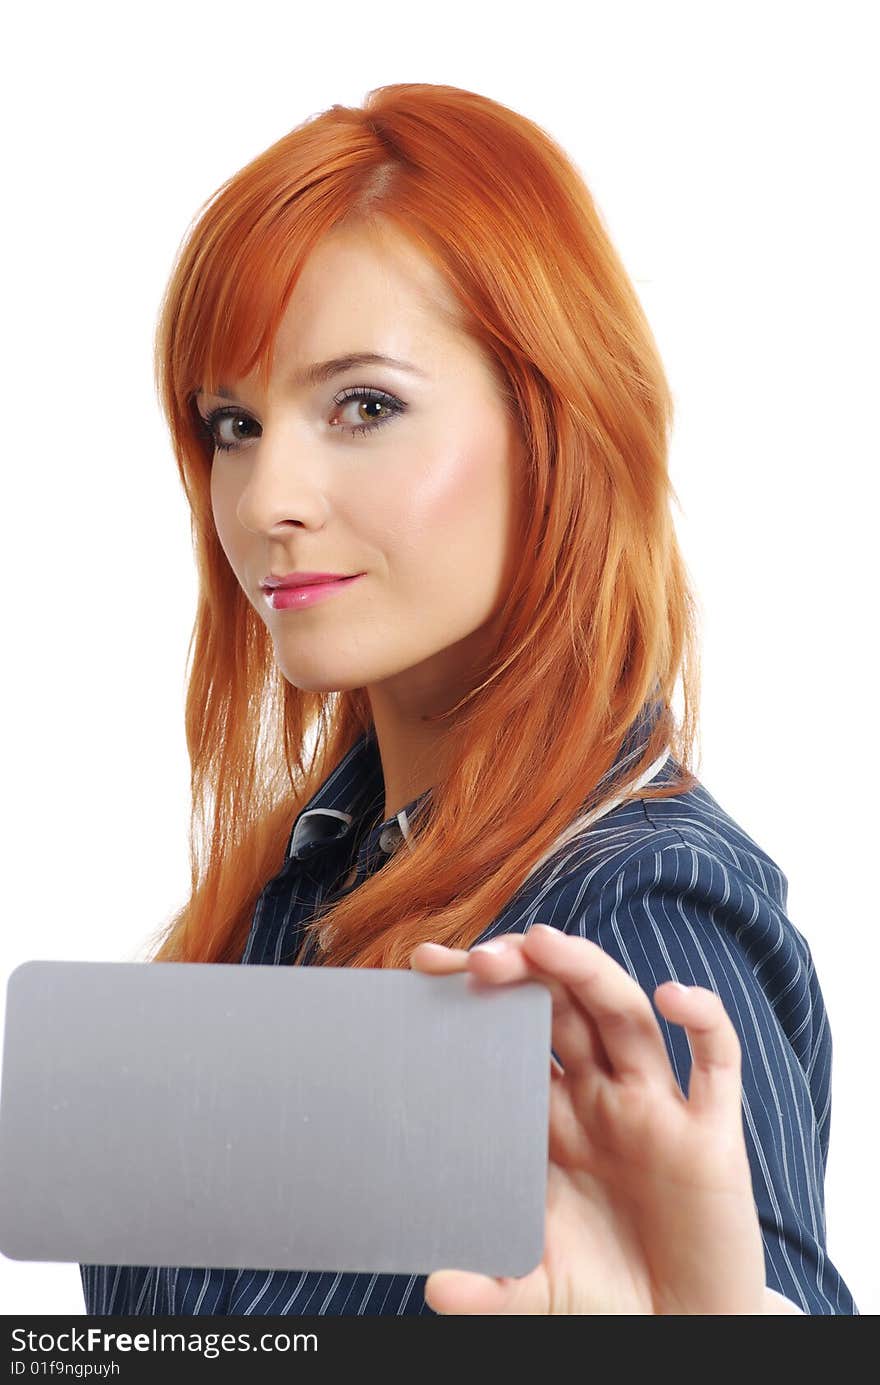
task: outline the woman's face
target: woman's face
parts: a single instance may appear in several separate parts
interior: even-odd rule
[[[218,537],[240,584],[271,634],[278,665],[286,678],[301,690],[383,689],[402,704],[430,712],[451,704],[467,690],[474,663],[494,646],[493,619],[510,577],[518,434],[505,410],[489,365],[479,348],[446,321],[436,306],[456,307],[432,264],[393,231],[382,237],[348,229],[333,232],[312,253],[290,300],[276,340],[269,393],[261,394],[254,378],[222,382],[229,397],[198,395],[203,419],[219,407],[229,411],[213,423],[215,443],[233,444],[231,450],[214,449],[211,496]],[[260,582],[296,571],[362,574],[313,604],[272,605]],[[366,351],[391,356],[416,368],[376,363],[350,365],[321,380],[307,381],[305,371],[316,364]]]

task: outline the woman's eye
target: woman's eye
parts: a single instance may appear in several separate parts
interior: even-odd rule
[[[333,403],[336,407],[333,418],[340,417],[342,422],[330,423],[335,427],[341,427],[345,435],[361,437],[379,428],[403,412],[407,406],[400,400],[386,392],[369,387],[357,387],[334,397]],[[261,426],[246,413],[238,409],[226,407],[218,409],[201,418],[203,428],[216,449],[220,451],[235,451],[253,435],[249,430]]]
[[[346,391],[334,398],[334,404],[342,408],[343,412],[349,411],[349,425],[345,430],[354,435],[362,436],[381,426],[405,410],[406,405],[394,396],[380,390],[365,386]]]
[[[229,435],[225,436],[220,431],[222,425],[230,423],[236,424],[243,422],[248,426],[259,426],[247,415],[231,409],[215,410],[202,419],[203,426],[210,440],[216,449],[222,451],[237,450],[241,436],[234,428],[232,432],[233,440],[229,441]]]

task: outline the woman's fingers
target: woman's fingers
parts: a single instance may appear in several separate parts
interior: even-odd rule
[[[573,1163],[580,1157],[583,1132],[573,1106],[571,1086],[559,1078],[634,1078],[664,1086],[680,1100],[682,1096],[667,1055],[663,1037],[648,996],[620,965],[589,940],[570,936],[549,926],[536,924],[524,933],[508,933],[467,950],[426,943],[412,951],[412,968],[439,975],[469,970],[476,984],[508,984],[530,979],[540,981],[549,988],[553,1002],[552,1047],[564,1063],[564,1071],[551,1051],[553,1129],[559,1149]],[[739,1111],[741,1100],[741,1049],[737,1033],[718,995],[706,988],[666,982],[658,986],[652,999],[663,1018],[686,1029],[692,1056],[687,1105],[695,1115],[716,1119]]]
[[[566,986],[594,1023],[615,1078],[648,1081],[679,1092],[660,1028],[647,995],[622,967],[590,940],[566,935],[548,925],[533,925],[526,936],[525,949],[527,958]],[[567,1065],[565,1055],[561,1052],[562,1061]]]
[[[719,996],[709,989],[697,986],[682,987],[672,981],[659,986],[655,994],[655,1000],[664,1018],[685,1027],[693,1054],[688,1093],[688,1104],[695,1113],[712,1119],[741,1108],[741,1047],[738,1036]]]
[[[478,949],[469,950],[450,948],[443,945],[426,942],[418,945],[411,954],[410,963],[412,969],[430,974],[447,974],[475,969],[469,960]],[[504,950],[514,960],[515,974],[511,974],[509,961],[506,965],[506,974],[497,973],[497,964],[490,964],[488,974],[485,965],[478,960],[477,968],[484,980],[489,979],[494,982],[524,979],[531,975],[530,969],[521,965],[516,968],[515,955],[522,946],[523,934],[506,934]],[[563,1076],[564,1069],[551,1050],[550,1060],[552,1077]]]
[[[411,966],[438,974],[469,969],[478,983],[507,984],[528,979],[540,980],[551,992],[553,1003],[553,1048],[563,1063],[566,1075],[574,1078],[599,1073],[617,1078],[652,1082],[680,1094],[657,1019],[648,996],[621,966],[590,940],[568,935],[547,925],[536,924],[523,933],[507,933],[467,951],[423,943],[412,953]],[[693,1015],[700,1022],[708,1066],[714,1069],[718,1044],[717,1021],[710,1025],[706,1007]],[[730,1037],[737,1038],[728,1021],[724,1062],[729,1062]]]
[[[572,995],[566,984],[549,972],[540,968],[529,957],[525,948],[527,934],[504,934],[484,944],[478,944],[468,952],[469,968],[478,982],[494,984],[505,984],[527,980],[539,980],[550,990],[552,1001],[552,1047],[559,1056],[566,1075],[576,1080],[582,1076],[611,1075],[611,1065],[593,1021]]]
[[[468,950],[449,948],[442,945],[427,942],[418,945],[412,952],[410,958],[411,969],[433,974],[444,974],[466,970],[467,966]]]

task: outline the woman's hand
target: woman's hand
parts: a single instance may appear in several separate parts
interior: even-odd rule
[[[461,1270],[438,1270],[428,1276],[424,1296],[430,1307],[441,1314],[762,1314],[779,1310],[767,1307],[764,1255],[742,1125],[741,1104],[741,1052],[738,1037],[718,997],[710,990],[664,982],[653,994],[663,1018],[686,1027],[693,1056],[688,1099],[679,1090],[649,997],[614,960],[592,942],[535,924],[525,934],[510,933],[468,951],[421,943],[411,954],[412,969],[435,974],[468,970],[480,986],[537,979],[552,992],[552,1045],[565,1070],[551,1058],[547,1200],[544,1256],[533,1272],[518,1278],[496,1278]]]

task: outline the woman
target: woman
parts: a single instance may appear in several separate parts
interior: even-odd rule
[[[154,960],[469,970],[478,986],[540,978],[553,993],[553,1042],[545,1258],[523,1279],[496,1280],[441,1266],[430,1276],[157,1267],[82,1266],[89,1313],[220,1314],[605,1313],[858,1313],[824,1246],[823,1187],[830,1099],[830,1033],[808,945],[785,915],[786,877],[701,785],[692,769],[698,681],[693,599],[672,526],[667,458],[672,401],[649,326],[581,178],[548,136],[525,118],[480,95],[446,86],[398,84],[371,92],[363,109],[335,106],[294,130],[219,188],[186,238],[168,286],[157,334],[157,380],[193,522],[200,586],[185,722],[193,770],[192,897],[163,933]],[[685,700],[681,725],[671,711],[679,676]]]

